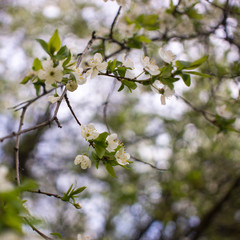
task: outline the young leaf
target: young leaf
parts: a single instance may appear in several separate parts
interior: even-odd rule
[[[33,62],[32,70],[33,69],[35,71],[40,71],[38,70],[42,69],[42,65],[40,60],[37,58],[35,58]]]
[[[95,144],[95,150],[97,155],[101,160],[104,155],[105,153],[105,148],[98,144]]]
[[[37,42],[39,42],[43,49],[43,51],[44,49],[46,53],[50,54],[48,47],[47,41],[46,43],[44,40],[40,39],[36,39]]]
[[[22,84],[26,84],[31,78],[32,80],[32,76],[28,76],[24,77],[24,79],[19,83]]]
[[[123,84],[127,86],[129,88],[130,92],[132,92],[132,88],[133,90],[137,88],[137,84],[134,82],[126,80],[123,80],[122,83]]]
[[[100,134],[99,135],[94,141],[94,142],[98,142],[105,143],[106,139],[109,134],[108,132],[104,132]]]
[[[63,239],[60,233],[51,233],[51,235],[55,236],[62,240]]]
[[[111,176],[115,178],[117,178],[116,174],[115,173],[114,169],[111,164],[107,163],[106,162],[105,167],[106,169],[110,176]]]
[[[118,92],[122,91],[124,89],[124,85],[123,82],[118,90]]]
[[[56,55],[56,59],[61,60],[62,60],[68,57],[69,55],[69,51],[67,47],[65,46],[64,46],[60,48]]]
[[[189,87],[191,84],[191,78],[189,74],[187,74],[181,73],[183,74],[179,74],[182,78],[185,84]]]
[[[184,71],[184,73],[195,75],[196,75],[207,78],[210,78],[213,77],[207,74],[202,73],[194,71]]]
[[[75,190],[71,193],[71,196],[76,195],[80,193],[86,189],[85,185],[84,187],[81,187]]]
[[[53,35],[49,41],[48,44],[48,49],[51,54],[55,53],[54,52],[59,50],[61,46],[61,42],[60,38],[58,34],[58,30],[56,29]]]

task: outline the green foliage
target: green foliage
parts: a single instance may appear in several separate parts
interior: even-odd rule
[[[53,53],[59,50],[61,46],[61,42],[60,38],[58,34],[58,30],[55,30],[54,34],[53,34],[48,43],[48,49],[51,54],[55,54]]]
[[[141,49],[142,47],[142,43],[151,43],[151,40],[144,35],[136,35],[135,33],[135,35],[127,40],[127,46],[131,48]]]
[[[127,23],[130,24],[135,24],[135,27],[140,30],[142,28],[143,28],[150,31],[153,30],[157,30],[159,29],[159,25],[160,21],[159,20],[159,16],[155,14],[149,15],[141,14],[135,19],[137,20],[131,21],[127,16],[126,19]]]
[[[62,198],[60,199],[63,201],[69,202],[70,203],[77,208],[79,208],[79,205],[75,203],[75,198],[77,198],[79,194],[85,190],[86,189],[85,185],[84,187],[77,188],[72,186],[74,185],[72,184],[69,188],[67,192],[65,193],[64,194]]]

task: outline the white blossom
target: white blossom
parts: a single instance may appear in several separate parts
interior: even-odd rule
[[[86,169],[91,167],[91,161],[88,156],[84,155],[77,155],[74,161],[75,166],[76,165],[80,165],[82,169]]]
[[[153,91],[157,92],[155,93],[161,94],[160,100],[162,105],[166,105],[166,98],[169,98],[174,95],[175,91],[170,89],[168,86],[162,84],[158,81],[155,81],[153,85],[152,86]]]
[[[117,134],[114,133],[114,134],[109,135],[106,139],[106,141],[108,145],[106,149],[108,152],[114,152],[114,150],[118,147],[119,143],[118,139],[117,138]]]
[[[58,100],[59,102],[60,96],[49,96],[47,100],[53,104],[57,102]]]
[[[152,75],[156,75],[160,74],[159,67],[155,64],[154,60],[152,60],[147,56],[146,56],[142,59],[142,63],[144,67],[144,69]]]
[[[81,134],[85,139],[87,141],[95,139],[99,136],[99,134],[95,128],[94,124],[91,123],[87,125],[83,125],[82,123],[81,128]]]
[[[63,69],[61,65],[59,64],[58,66],[54,67],[53,65],[53,61],[51,60],[46,60],[42,62],[42,65],[43,69],[39,70],[38,75],[38,76],[41,80],[45,80],[45,82],[47,85],[51,85],[57,82],[61,82],[63,77]]]
[[[76,90],[78,87],[78,86],[77,82],[72,80],[73,81],[69,81],[66,85],[67,90],[72,92]]]
[[[123,66],[127,67],[128,68],[135,69],[134,66],[133,60],[132,62],[129,58],[124,57],[126,56],[126,54],[122,54],[121,59],[121,60],[123,64]],[[127,69],[126,72],[125,77],[129,78],[133,78],[134,76],[134,75],[131,71],[131,70]]]
[[[90,61],[88,63],[90,67],[90,71],[89,69],[86,74],[89,75],[91,75],[91,78],[95,78],[98,74],[100,70],[101,71],[107,68],[107,62],[103,62],[103,58],[101,54],[100,53],[96,53],[92,59],[90,59]]]
[[[128,160],[130,159],[130,154],[125,152],[124,148],[123,147],[121,148],[116,152],[115,157],[117,161],[120,165],[125,165],[129,164]]]
[[[176,59],[176,55],[174,55],[172,51],[168,50],[166,50],[166,51],[162,48],[159,49],[159,54],[163,61],[169,63],[169,64],[175,60]]]
[[[7,167],[2,165],[1,167],[0,165],[0,192],[2,192],[9,191],[13,189],[13,187],[12,183],[9,182],[7,178],[8,171]]]
[[[72,68],[73,72],[74,71],[73,73],[75,77],[78,84],[81,85],[85,83],[86,83],[87,79],[86,77],[83,77],[83,68],[77,68],[76,65],[76,63]]]

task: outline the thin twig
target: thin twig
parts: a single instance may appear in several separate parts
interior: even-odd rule
[[[15,147],[15,160],[16,174],[17,184],[19,187],[20,183],[20,179],[19,166],[19,151],[20,139],[21,135],[17,135]],[[27,106],[25,106],[24,108],[23,106],[22,112],[20,117],[19,128],[18,127],[18,132],[20,132],[24,123],[23,124],[25,115],[27,108]]]
[[[142,163],[148,165],[153,168],[160,171],[168,171],[168,169],[163,169],[159,168],[152,164],[139,159],[135,157],[131,156],[132,159],[134,160]]]
[[[2,142],[7,139],[16,136],[20,135],[24,133],[32,131],[45,126],[49,125],[51,122],[56,121],[56,117],[61,103],[63,98],[66,93],[66,88],[65,88],[58,102],[57,102],[55,110],[53,115],[50,119],[43,122],[32,127],[27,128],[23,130],[17,132],[13,132],[10,134],[4,137],[0,138],[0,142]]]
[[[62,197],[60,195],[46,192],[44,192],[39,189],[40,190],[34,191],[35,190],[28,191],[28,192],[41,194],[46,195],[50,197],[56,197],[54,198],[62,199]]]
[[[73,116],[78,124],[79,125],[81,126],[81,124],[77,117],[76,116],[70,104],[70,102],[67,96],[67,92],[64,97],[66,101],[67,105],[71,112]]]
[[[93,31],[92,34],[92,36],[83,52],[79,54],[77,61],[76,67],[78,68],[81,62],[83,57],[87,52],[93,43],[96,38],[95,35],[95,31]]]
[[[54,239],[49,237],[40,231],[30,223],[30,221],[25,217],[23,217],[23,218],[32,229],[33,231],[37,232],[40,236],[46,240],[54,240]]]
[[[104,101],[103,115],[105,124],[109,133],[110,133],[110,129],[107,121],[107,110],[110,98],[112,96],[116,83],[116,81],[114,81],[112,87],[109,92],[105,102]]]
[[[122,6],[120,6],[116,15],[112,23],[109,36],[112,40],[113,38],[113,30],[116,23],[117,19],[120,14]]]

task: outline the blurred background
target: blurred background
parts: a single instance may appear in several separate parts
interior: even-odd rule
[[[104,118],[105,110],[111,131],[117,133],[129,153],[136,158],[129,171],[116,166],[117,180],[109,176],[102,165],[97,170],[94,166],[84,171],[72,163],[76,155],[85,152],[88,146],[80,134],[80,129],[74,120],[64,101],[57,116],[63,128],[58,128],[55,124],[23,135],[20,144],[20,172],[22,178],[30,178],[37,181],[42,191],[63,195],[72,183],[87,187],[78,200],[83,209],[77,210],[72,205],[55,198],[32,193],[24,193],[25,203],[31,214],[43,220],[38,227],[45,233],[58,232],[65,239],[77,239],[77,234],[88,235],[97,240],[197,240],[236,240],[240,238],[240,158],[239,131],[240,127],[239,108],[239,87],[240,65],[239,61],[240,39],[239,33],[240,5],[238,0],[201,1],[187,0],[178,1],[156,0],[132,0],[122,10],[116,25],[114,33],[115,38],[122,42],[127,41],[134,33],[147,35],[152,41],[143,45],[144,50],[135,48],[128,53],[128,57],[135,63],[136,75],[141,67],[141,57],[146,53],[161,64],[158,49],[163,46],[177,54],[177,59],[192,61],[209,54],[209,61],[201,67],[200,72],[211,74],[212,78],[195,77],[189,89],[182,81],[176,82],[175,87],[176,95],[167,100],[167,105],[161,105],[160,96],[147,87],[141,86],[131,94],[127,89],[121,92],[116,91],[121,85],[113,79],[101,77],[90,79],[73,93],[68,93],[71,104],[78,118],[83,124],[94,123],[99,132],[107,130]],[[31,69],[33,59],[47,57],[35,39],[40,38],[47,41],[57,28],[63,44],[67,44],[72,53],[77,54],[83,51],[94,30],[99,37],[107,35],[119,7],[117,2],[97,0],[41,0],[37,1],[25,0],[0,0],[0,137],[4,136],[18,129],[20,113],[10,108],[19,103],[35,97],[35,90],[31,83],[21,86],[20,82]],[[29,107],[25,120],[24,128],[32,126],[49,118],[54,108],[50,105],[46,96]],[[0,155],[0,162],[6,164],[11,170],[12,182],[15,178],[14,152],[15,138],[1,142]],[[138,18],[142,14],[149,15],[158,14],[158,27],[152,30],[143,25],[139,27],[129,22]],[[88,57],[96,52],[103,51],[101,41],[95,41]],[[26,234],[25,239],[41,239],[28,227],[23,227]],[[120,47],[116,44],[107,42],[105,54],[109,55]],[[231,127],[228,119],[236,119]],[[170,11],[172,5],[177,6],[175,11]],[[124,50],[119,55],[115,55],[119,60]]]

